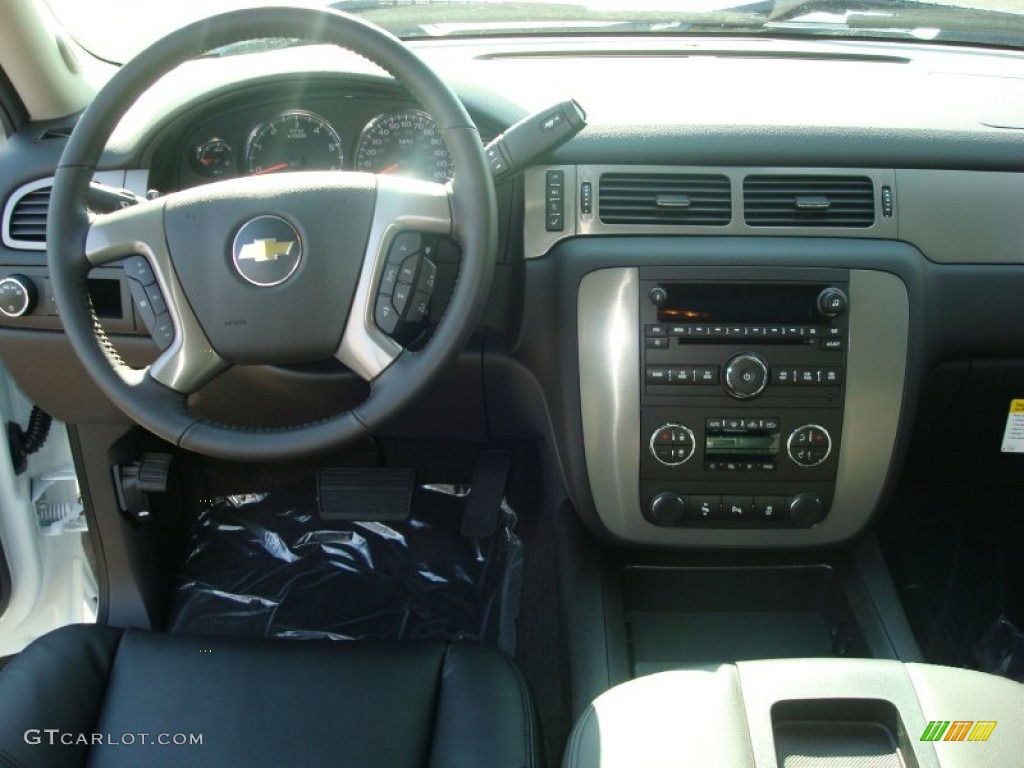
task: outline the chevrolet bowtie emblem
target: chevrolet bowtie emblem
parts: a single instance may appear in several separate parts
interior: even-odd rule
[[[262,262],[275,261],[281,256],[287,256],[295,244],[294,241],[279,241],[273,238],[265,238],[252,241],[241,246],[238,256],[238,260],[252,260],[258,263]]]

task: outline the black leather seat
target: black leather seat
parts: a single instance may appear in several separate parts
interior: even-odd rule
[[[507,656],[487,647],[468,644],[384,644],[267,640],[227,637],[170,635],[79,624],[58,630],[35,641],[0,672],[0,768],[26,767],[203,766],[343,766],[347,768],[530,768],[541,764],[541,750],[532,703],[521,674]]]

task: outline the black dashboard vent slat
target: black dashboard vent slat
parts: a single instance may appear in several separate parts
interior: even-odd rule
[[[15,199],[5,220],[4,242],[15,247],[34,247],[45,246],[48,210],[52,187],[48,185],[32,190]]]
[[[731,191],[728,177],[721,175],[642,173],[606,173],[601,175],[599,185],[599,218],[605,224],[716,226],[724,226],[731,222]]]
[[[870,178],[863,176],[815,175],[750,175],[744,179],[744,218],[747,225],[769,227],[838,227],[863,228],[872,226],[875,221],[875,199],[873,183]]]

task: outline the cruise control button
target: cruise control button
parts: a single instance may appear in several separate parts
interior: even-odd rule
[[[418,233],[412,232],[403,232],[395,237],[389,249],[387,260],[388,263],[398,263],[402,262],[409,256],[420,251],[422,239]]]
[[[130,290],[139,318],[142,322],[147,330],[152,331],[155,321],[155,313],[150,302],[144,286],[139,282],[133,279],[128,280]]]
[[[174,336],[174,330],[172,321],[167,313],[163,313],[156,316],[152,332],[152,337],[154,341],[161,350],[165,350],[172,343]]]
[[[375,321],[378,327],[386,334],[391,335],[396,329],[399,322],[399,316],[392,304],[389,296],[378,296],[375,312]]]
[[[145,287],[145,292],[150,302],[151,307],[157,316],[168,311],[167,305],[158,286],[154,284]]]
[[[142,256],[134,256],[127,259],[123,262],[123,267],[126,275],[138,281],[143,285],[150,285],[156,282],[156,278],[154,273],[146,258]]]

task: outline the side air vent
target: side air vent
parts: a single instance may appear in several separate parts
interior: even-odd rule
[[[48,207],[52,188],[52,179],[45,179],[23,186],[14,192],[5,205],[2,224],[2,236],[4,245],[10,248],[30,250],[45,250]]]
[[[35,142],[43,142],[63,140],[69,139],[73,130],[73,126],[69,125],[63,126],[58,125],[45,128],[38,133],[35,138]]]
[[[653,173],[606,173],[601,175],[599,185],[599,218],[606,224],[715,226],[728,225],[731,220],[731,196],[729,178],[723,175],[670,174]]]
[[[750,175],[744,179],[744,215],[746,223],[751,226],[776,227],[849,227],[860,228],[873,226],[875,219],[874,189],[870,178],[861,176],[811,175],[792,176],[784,175]]]

